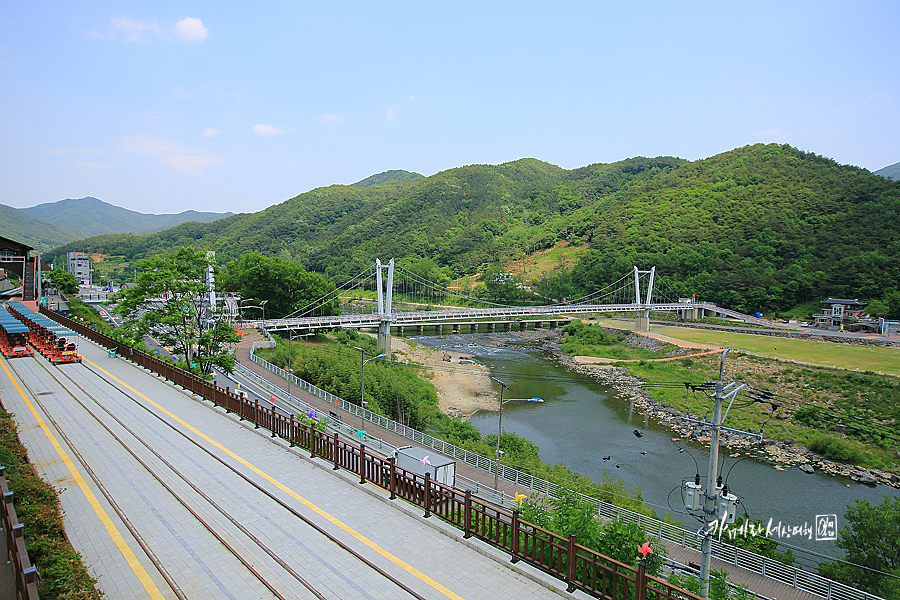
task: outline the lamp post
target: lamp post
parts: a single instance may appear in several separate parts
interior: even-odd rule
[[[295,336],[289,331],[289,349],[288,372],[289,376],[288,379],[288,390],[287,390],[289,397],[291,394],[290,389],[292,377],[292,340],[304,337],[310,337],[315,335],[315,333],[309,332],[304,334],[300,334]]]
[[[260,301],[259,305],[247,305],[242,307],[247,308],[257,308],[261,309],[262,313],[262,320],[265,321],[265,304],[268,303],[268,300]],[[241,304],[247,301],[255,301],[251,298],[247,299],[243,300],[239,303]]]
[[[495,473],[494,489],[497,490],[499,483],[500,459],[501,455],[500,446],[500,439],[502,431],[502,408],[505,403],[516,401],[522,401],[538,403],[544,403],[543,399],[535,397],[531,398],[511,399],[503,400],[503,389],[509,390],[508,385],[497,379],[491,376],[491,379],[501,386],[500,395],[499,409],[498,430],[496,450],[495,454],[497,463]]]
[[[372,355],[359,347],[353,347],[361,352],[361,391],[360,414],[361,423],[360,430],[360,438],[363,439],[364,433],[364,409],[366,404],[364,400],[364,368],[366,363],[375,359],[385,357],[384,353],[376,355]],[[370,356],[371,358],[365,360],[365,356]]]

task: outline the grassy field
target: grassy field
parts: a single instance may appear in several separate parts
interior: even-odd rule
[[[793,361],[820,366],[840,368],[852,371],[872,371],[900,377],[900,349],[841,344],[747,334],[681,327],[652,325],[651,333],[686,341],[714,346],[725,346],[751,353],[784,361]],[[629,323],[625,321],[600,321],[605,326],[623,329],[629,328]]]

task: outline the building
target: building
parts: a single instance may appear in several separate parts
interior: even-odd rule
[[[65,270],[73,274],[80,283],[86,285],[91,285],[92,281],[93,262],[90,256],[83,252],[66,252],[66,259]]]
[[[26,245],[4,237],[0,237],[0,267],[9,273],[15,274],[22,281],[21,297],[25,302],[37,300],[37,284],[38,260],[37,256],[32,256],[33,248]]]
[[[822,302],[821,313],[813,315],[816,327],[825,328],[833,327],[838,328],[845,324],[857,323],[864,314],[864,309],[867,304],[859,302],[859,299],[834,299],[830,298]]]

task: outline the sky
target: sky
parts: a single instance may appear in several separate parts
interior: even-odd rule
[[[143,213],[176,213],[184,210],[254,212],[320,186],[351,183],[393,168],[429,175],[468,164],[497,164],[529,156],[569,169],[638,156],[675,156],[695,161],[753,143],[783,143],[873,171],[900,161],[900,2],[604,2],[455,1],[451,2],[170,2],[0,0],[0,203],[19,208],[87,195]]]

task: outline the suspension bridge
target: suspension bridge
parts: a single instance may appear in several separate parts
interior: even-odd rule
[[[378,329],[378,351],[390,354],[391,331],[401,334],[414,328],[420,334],[428,327],[441,334],[445,328],[454,332],[474,331],[481,326],[488,330],[536,327],[552,327],[569,322],[577,315],[602,313],[633,314],[637,331],[649,331],[650,312],[671,312],[686,320],[708,317],[729,317],[769,327],[784,327],[780,324],[680,295],[656,275],[656,268],[641,270],[635,266],[633,272],[602,288],[580,297],[561,302],[538,305],[515,305],[466,294],[464,289],[438,284],[396,264],[394,260],[383,263],[378,259],[374,264],[329,294],[283,318],[246,321],[247,325],[272,332],[339,328]],[[536,298],[533,291],[519,287],[520,297]],[[503,272],[497,276],[506,281],[511,275]]]

